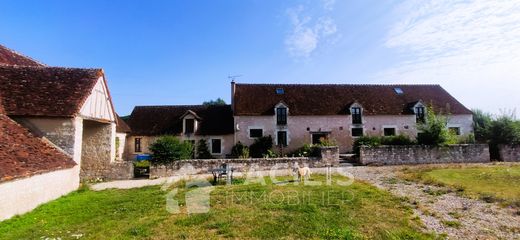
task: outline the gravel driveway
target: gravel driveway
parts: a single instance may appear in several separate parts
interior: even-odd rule
[[[400,197],[404,197],[412,207],[416,215],[420,217],[425,226],[425,230],[447,235],[449,239],[520,239],[520,209],[506,208],[501,207],[493,203],[487,203],[480,200],[470,199],[449,191],[445,188],[432,186],[405,181],[398,178],[396,173],[402,169],[402,166],[395,166],[385,167],[352,167],[348,172],[352,173],[355,179],[368,182],[382,189],[388,190],[395,195]],[[409,170],[414,168],[408,166]]]

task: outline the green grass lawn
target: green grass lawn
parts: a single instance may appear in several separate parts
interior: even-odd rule
[[[275,238],[296,239],[307,238],[324,239],[430,239],[435,236],[421,232],[419,220],[413,217],[411,209],[403,205],[400,199],[365,183],[357,182],[349,186],[342,186],[335,184],[328,186],[307,186],[290,184],[283,186],[273,184],[267,179],[267,184],[237,184],[230,186],[216,186],[211,193],[211,208],[208,213],[196,214],[187,214],[186,203],[183,199],[187,193],[194,190],[184,188],[183,182],[173,186],[180,189],[177,195],[181,208],[181,213],[173,214],[166,211],[166,192],[159,187],[149,187],[127,190],[108,190],[97,192],[86,190],[78,191],[44,205],[29,213],[0,223],[0,239],[41,239],[45,237],[67,239],[74,239],[77,235],[84,239],[128,239],[231,238],[248,238],[271,239]],[[324,181],[324,176],[314,175],[312,179]],[[334,181],[344,181],[343,177],[334,177]]]
[[[470,167],[437,168],[415,169],[408,170],[405,174],[405,178],[451,187],[454,189],[462,192],[468,196],[480,198],[486,201],[491,202],[495,201],[500,202],[505,205],[512,205],[520,207],[520,165],[494,165],[496,166]]]

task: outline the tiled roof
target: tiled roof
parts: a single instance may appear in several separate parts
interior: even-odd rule
[[[181,105],[177,106],[139,106],[135,107],[127,122],[132,130],[132,135],[146,135],[144,136],[171,134],[176,135],[181,133],[183,125],[181,117],[188,111],[192,111],[200,117],[200,125],[196,134],[201,135],[216,135],[233,134],[234,126],[234,121],[232,111],[230,105],[216,105],[212,106],[196,105]]]
[[[46,66],[41,63],[38,62],[26,56],[20,54],[4,46],[0,45],[0,65],[11,65],[32,66]]]
[[[131,132],[131,128],[128,125],[120,116],[116,114],[116,132],[121,133],[129,133]]]
[[[33,175],[57,170],[70,168],[76,165],[72,158],[60,151],[45,140],[34,136],[26,129],[5,115],[0,113],[0,182],[2,182]]]
[[[355,102],[361,104],[365,115],[395,115],[412,114],[409,104],[420,101],[427,105],[433,105],[434,109],[445,112],[449,111],[452,114],[471,114],[471,111],[464,106],[439,85],[348,85],[320,84],[236,84],[234,102],[235,115],[273,115],[275,105],[282,102],[288,106],[290,115],[329,115],[348,114],[348,107]],[[396,88],[402,89],[402,94],[396,93]]]
[[[30,116],[71,117],[76,115],[80,110],[83,104],[90,94],[97,81],[103,74],[102,69],[87,69],[73,68],[51,67],[4,66],[0,65],[0,93],[2,97],[2,101],[7,115],[20,116]]]

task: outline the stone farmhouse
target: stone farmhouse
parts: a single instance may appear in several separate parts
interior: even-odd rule
[[[239,84],[231,82],[231,106],[139,106],[135,108],[128,121],[133,133],[127,144],[128,156],[131,160],[138,154],[149,153],[148,147],[158,136],[170,134],[178,136],[181,140],[194,141],[202,138],[207,140],[211,152],[218,158],[222,158],[230,154],[233,145],[240,142],[246,145],[252,144],[257,138],[270,135],[273,139],[277,151],[283,148],[284,154],[308,144],[317,144],[322,139],[327,139],[335,142],[343,153],[352,151],[353,144],[356,138],[366,135],[373,136],[390,136],[402,134],[414,138],[418,135],[417,124],[425,119],[428,106],[432,106],[439,113],[448,115],[448,127],[461,137],[473,133],[472,112],[453,97],[439,85],[356,85],[322,84]]]
[[[123,126],[116,127],[118,123],[103,70],[93,69],[50,67],[0,45],[0,93],[2,140],[0,144],[0,195],[9,196],[0,200],[0,220],[30,210],[40,204],[77,189],[80,181],[98,178],[109,179],[132,178],[132,164],[117,157],[116,143],[117,131],[121,129],[121,134],[125,134],[129,131]]]
[[[424,120],[428,105],[432,107],[439,113],[449,114],[449,120],[448,127],[459,135],[467,135],[473,132],[472,122],[472,112],[453,97],[439,85],[369,85],[311,84],[237,84],[232,81],[231,85],[235,130],[235,142],[239,141],[248,145],[253,143],[254,139],[261,136],[272,135],[275,145],[285,147],[285,152],[289,152],[306,144],[317,143],[323,138],[335,141],[342,152],[352,151],[352,145],[356,138],[366,135],[373,136],[391,136],[401,134],[415,138],[419,133],[417,129],[417,123]]]
[[[197,143],[201,139],[205,139],[211,154],[216,158],[224,158],[226,154],[230,153],[232,148],[235,143],[234,138],[233,115],[232,110],[230,105],[217,105],[213,106],[195,105],[179,105],[175,106],[139,106],[135,107],[130,116],[128,123],[132,131],[131,137],[129,137],[127,145],[127,157],[130,159],[135,159],[136,155],[149,153],[148,147],[159,137],[163,135],[175,135],[182,141],[189,141],[193,144]]]

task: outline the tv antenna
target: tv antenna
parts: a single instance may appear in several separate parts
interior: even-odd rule
[[[232,82],[235,82],[236,78],[242,77],[242,75],[228,75],[228,79],[231,79]]]

